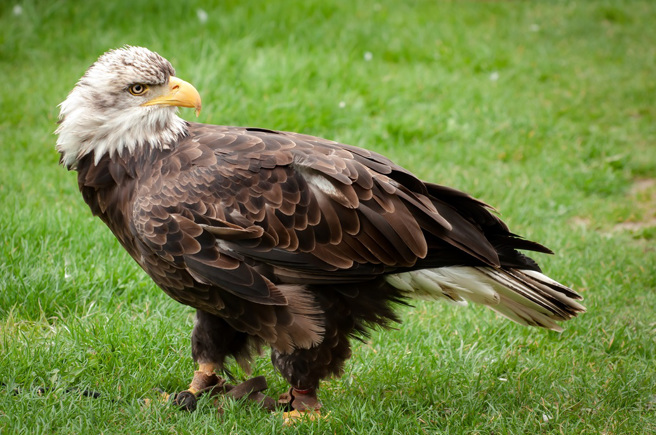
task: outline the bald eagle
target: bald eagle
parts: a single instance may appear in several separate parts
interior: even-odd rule
[[[546,247],[513,234],[486,204],[458,190],[421,180],[383,156],[367,150],[308,135],[257,128],[231,127],[187,122],[176,115],[179,106],[201,110],[201,99],[195,87],[177,77],[168,60],[145,48],[128,46],[105,53],[89,68],[61,105],[56,147],[65,168],[77,171],[79,188],[88,206],[110,229],[130,255],[168,296],[197,310],[192,336],[192,357],[200,365],[187,392],[193,395],[215,382],[230,356],[246,367],[260,347],[270,345],[272,363],[290,385],[290,408],[305,411],[320,408],[317,391],[321,379],[340,374],[351,353],[349,339],[366,334],[369,328],[398,321],[394,307],[410,298],[443,299],[462,305],[469,301],[485,305],[519,324],[561,330],[557,322],[567,320],[584,311],[580,294],[542,274],[536,262],[517,250],[551,253]]]

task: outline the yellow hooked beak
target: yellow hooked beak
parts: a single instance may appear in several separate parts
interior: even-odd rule
[[[154,98],[143,104],[143,106],[150,106],[157,105],[195,108],[196,116],[199,116],[201,109],[201,98],[198,92],[192,84],[173,76],[169,77],[168,90],[165,94]]]

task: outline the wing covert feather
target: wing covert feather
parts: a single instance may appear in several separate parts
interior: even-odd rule
[[[458,191],[442,191],[440,186],[426,184],[384,157],[369,151],[305,135],[264,130],[191,124],[189,134],[159,168],[155,166],[152,178],[161,178],[142,188],[134,211],[135,227],[140,238],[164,260],[186,269],[196,277],[243,298],[261,303],[284,303],[284,296],[276,292],[276,285],[285,282],[285,277],[332,280],[354,276],[356,268],[359,279],[370,279],[395,269],[410,269],[430,260],[431,264],[448,264],[453,250],[457,259],[470,257],[482,265],[499,265],[499,258],[478,219],[482,216],[490,222],[490,227],[502,233],[507,230],[485,205]],[[447,196],[469,204],[469,217],[450,205]],[[272,272],[264,276],[259,272],[262,265]],[[442,247],[433,250],[436,242]]]

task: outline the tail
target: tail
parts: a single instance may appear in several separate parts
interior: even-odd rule
[[[537,326],[560,332],[562,328],[555,322],[568,320],[585,311],[585,307],[576,301],[583,298],[573,290],[536,271],[510,268],[477,267],[471,266],[452,266],[439,268],[418,270],[385,276],[388,283],[406,293],[409,297],[421,299],[445,299],[460,305],[466,305],[468,300],[475,303],[486,305],[511,320],[523,325]]]

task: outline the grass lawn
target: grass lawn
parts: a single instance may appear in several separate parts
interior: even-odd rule
[[[547,433],[632,434],[656,432],[656,31],[656,4],[650,1],[479,2],[304,0],[288,1],[161,2],[129,1],[94,2],[13,0],[0,4],[0,384],[0,434],[29,433],[400,433]],[[536,256],[546,273],[583,293],[589,312],[567,323],[562,334],[517,326],[480,307],[461,308],[425,302],[401,310],[403,324],[393,331],[376,331],[365,342],[356,344],[344,376],[321,385],[328,420],[283,428],[281,418],[248,404],[228,402],[221,417],[209,400],[202,400],[196,413],[186,413],[160,403],[144,406],[143,398],[155,398],[154,387],[176,392],[185,388],[195,368],[189,352],[193,310],[168,299],[132,261],[104,225],[92,216],[78,191],[75,175],[59,167],[54,138],[59,104],[85,70],[103,51],[126,44],[147,46],[171,60],[179,76],[195,85],[204,99],[200,122],[265,127],[318,135],[381,152],[428,180],[461,188],[495,206],[514,232],[544,243],[558,254]],[[286,387],[265,356],[256,361],[253,375],[266,375],[272,397]],[[88,398],[69,388],[101,392],[100,399]]]

